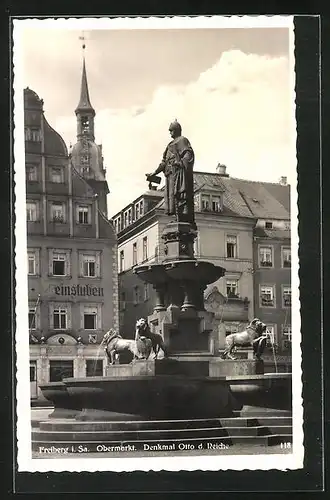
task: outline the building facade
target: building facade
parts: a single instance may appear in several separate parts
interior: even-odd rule
[[[258,183],[230,177],[226,172],[226,167],[219,164],[215,173],[194,172],[195,216],[198,232],[195,244],[195,256],[226,268],[226,275],[205,289],[205,308],[214,313],[214,323],[213,336],[215,353],[223,347],[223,333],[231,333],[242,330],[253,317],[257,316],[266,322],[270,333],[280,330],[278,323],[285,324],[285,317],[289,318],[287,306],[278,309],[276,315],[270,315],[260,306],[258,301],[260,286],[263,280],[258,268],[256,257],[259,251],[257,240],[263,220],[272,216],[284,227],[290,221],[289,206],[289,186],[267,183]],[[163,208],[163,189],[148,191],[127,206],[113,217],[113,222],[118,235],[119,297],[121,331],[125,337],[132,338],[134,334],[134,326],[137,319],[152,313],[155,302],[155,293],[151,285],[145,284],[133,273],[134,266],[148,262],[155,262],[163,257],[162,231],[168,220]],[[275,268],[276,282],[284,291],[291,282],[289,268],[285,275],[282,268]],[[290,248],[289,232],[285,229],[278,243],[281,248]],[[281,339],[287,330],[281,330]]]
[[[30,371],[31,395],[32,399],[41,397],[39,384],[60,380],[65,376],[83,377],[103,374],[105,367],[104,353],[100,346],[103,335],[110,327],[119,328],[118,305],[117,241],[114,228],[107,218],[106,197],[109,191],[106,180],[101,148],[94,143],[94,111],[90,103],[84,61],[83,66],[80,101],[76,110],[77,122],[77,142],[69,154],[62,138],[48,123],[44,115],[42,100],[30,88],[24,89],[26,181],[27,242],[30,345]]]

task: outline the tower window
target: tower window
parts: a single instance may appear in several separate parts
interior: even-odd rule
[[[90,122],[88,117],[87,116],[83,116],[81,119],[82,129],[83,134],[84,132],[88,132],[89,130],[89,126]]]

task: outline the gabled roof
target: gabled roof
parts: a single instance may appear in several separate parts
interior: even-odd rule
[[[256,182],[237,178],[225,177],[216,173],[207,173],[194,171],[194,192],[202,191],[223,193],[223,214],[254,218],[290,220],[290,186],[264,182]],[[164,205],[164,199],[158,203],[157,208],[162,208]]]

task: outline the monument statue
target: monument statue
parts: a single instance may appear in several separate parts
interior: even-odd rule
[[[188,222],[195,228],[194,211],[193,167],[194,163],[194,152],[188,139],[182,135],[181,126],[176,120],[170,124],[169,129],[170,134],[173,140],[168,144],[163,154],[163,158],[157,169],[151,174],[146,174],[147,180],[152,183],[154,178],[159,173],[163,172],[166,180],[165,189],[165,210],[168,215],[174,215],[177,222]]]

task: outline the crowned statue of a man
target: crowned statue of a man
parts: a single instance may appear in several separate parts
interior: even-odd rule
[[[169,130],[172,140],[167,146],[163,154],[163,158],[157,169],[151,174],[146,174],[147,180],[152,182],[152,177],[159,173],[163,172],[165,176],[165,210],[168,215],[174,215],[177,222],[189,222],[195,229],[194,208],[194,195],[193,180],[194,152],[188,139],[182,135],[182,129],[180,124],[176,120],[169,125]]]

